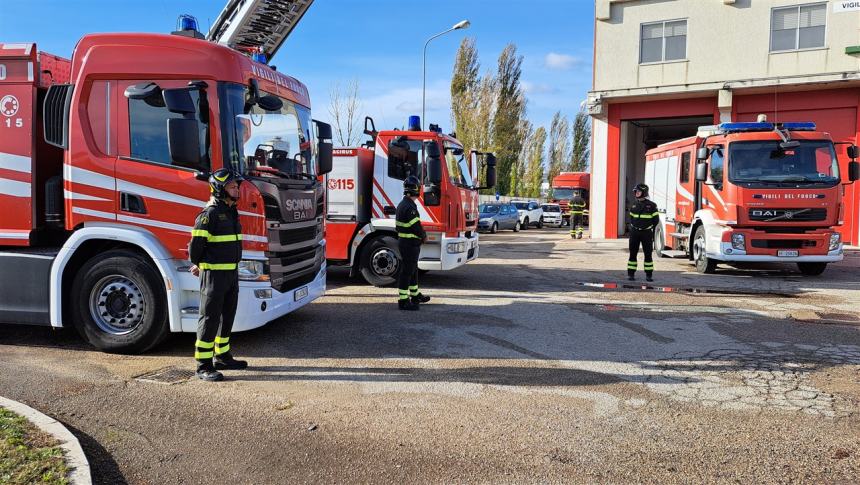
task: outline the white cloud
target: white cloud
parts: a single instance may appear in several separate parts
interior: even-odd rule
[[[559,70],[566,70],[571,68],[580,63],[581,59],[569,55],[550,52],[545,57],[545,66],[550,69]]]
[[[521,84],[523,91],[528,94],[553,94],[558,92],[558,89],[555,87],[545,83],[535,83],[527,81],[522,81]]]

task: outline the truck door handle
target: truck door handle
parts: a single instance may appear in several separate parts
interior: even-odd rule
[[[395,215],[396,213],[396,208],[393,206],[387,205],[383,207],[383,213],[386,215]]]
[[[147,212],[143,199],[139,195],[122,192],[120,193],[121,203],[121,211],[140,214],[146,214]]]

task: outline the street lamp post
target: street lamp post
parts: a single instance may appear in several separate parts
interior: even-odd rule
[[[421,126],[423,132],[423,125],[425,121],[426,86],[426,53],[428,44],[434,39],[452,31],[467,28],[471,25],[469,20],[462,20],[449,29],[445,31],[432,36],[425,43],[423,53],[423,65],[422,104]]]

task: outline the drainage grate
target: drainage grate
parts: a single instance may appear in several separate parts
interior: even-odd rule
[[[191,378],[195,374],[194,370],[175,368],[177,367],[168,367],[149,372],[135,377],[136,380],[166,384],[177,384],[185,381]]]

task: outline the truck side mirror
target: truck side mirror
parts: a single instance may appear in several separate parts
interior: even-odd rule
[[[695,175],[696,181],[701,182],[706,182],[708,178],[708,163],[701,162],[696,164],[696,170]],[[706,150],[708,149],[703,149]]]
[[[189,168],[198,169],[202,169],[200,150],[199,127],[197,120],[183,118],[169,118],[167,122],[168,140],[169,152],[171,159],[176,165]]]
[[[314,120],[317,128],[318,145],[317,168],[317,175],[322,175],[331,172],[333,163],[333,143],[331,142],[332,134],[332,128],[330,124]]]
[[[173,89],[164,89],[162,93],[165,105],[170,112],[186,115],[193,115],[198,111],[190,95],[191,89],[187,88],[175,88]]]
[[[495,187],[497,181],[496,164],[496,159],[493,153],[487,155],[486,188],[491,188]]]
[[[852,183],[857,180],[860,179],[860,162],[855,161],[851,161],[848,165],[849,179]]]
[[[436,186],[442,183],[442,170],[441,153],[437,141],[430,141],[425,143],[426,162],[427,170],[427,182],[431,185]]]
[[[857,158],[858,156],[858,149],[856,145],[849,145],[847,148],[847,153],[848,157],[852,159],[852,160]]]
[[[709,151],[707,147],[700,147],[697,151],[697,160],[705,160],[707,159],[709,155]]]

